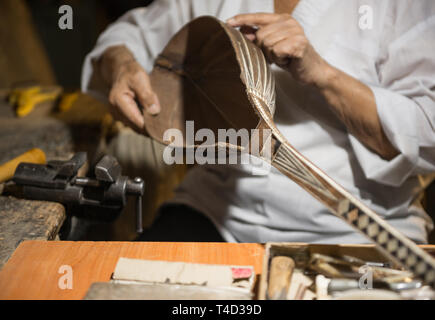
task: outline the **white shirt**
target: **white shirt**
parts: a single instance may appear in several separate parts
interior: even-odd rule
[[[294,18],[302,25],[309,40],[318,53],[331,64],[368,85],[374,93],[379,117],[386,135],[400,154],[390,161],[384,160],[347,132],[344,126],[331,112],[325,102],[314,89],[303,87],[293,81],[290,74],[273,65],[277,86],[277,107],[275,118],[278,127],[293,146],[315,164],[395,227],[413,240],[423,243],[427,241],[427,233],[432,227],[432,223],[424,211],[412,202],[421,190],[418,175],[435,172],[435,3],[431,0],[390,0],[386,1],[366,0],[301,0],[293,13]],[[177,189],[173,202],[187,204],[206,214],[215,224],[228,242],[257,242],[278,241],[324,243],[364,243],[368,241],[344,222],[330,213],[323,205],[289,179],[274,169],[267,175],[257,174],[247,165],[211,165],[196,167],[190,170],[182,184]],[[83,70],[82,91],[105,96],[107,91],[96,92],[91,80],[93,73],[92,63],[110,46],[124,44],[130,49],[146,71],[150,72],[155,58],[174,34],[191,19],[203,15],[212,15],[224,20],[240,13],[273,12],[273,0],[157,0],[151,6],[130,11],[109,27],[100,37],[93,51],[87,56]],[[362,5],[368,5],[373,12],[372,29],[361,28],[360,19],[367,18],[365,9],[360,9]],[[370,18],[361,22],[363,27],[370,23]]]

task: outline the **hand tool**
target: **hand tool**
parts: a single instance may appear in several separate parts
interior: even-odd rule
[[[137,233],[142,232],[142,197],[144,193],[144,181],[138,177],[131,179],[121,175],[121,167],[114,157],[106,155],[96,164],[93,177],[78,177],[78,172],[88,159],[85,152],[79,152],[68,161],[50,161],[45,165],[29,163],[20,163],[15,172],[13,180],[17,185],[22,186],[24,197],[28,199],[49,201],[63,203],[67,208],[67,212],[80,217],[108,221],[114,220],[126,205],[127,196],[136,196],[136,217]]]
[[[390,283],[380,280],[374,280],[372,284],[373,284],[373,288],[382,289],[386,289],[391,290],[397,292],[409,290],[417,289],[422,287],[422,281],[412,281],[406,282],[406,281],[394,283]],[[342,279],[338,278],[336,279],[331,279],[328,285],[328,293],[332,294],[336,292],[359,289],[366,290],[361,288],[358,279]]]
[[[360,278],[361,275],[359,270],[363,265],[370,269],[373,274],[373,278],[388,283],[407,281],[412,278],[413,274],[408,271],[394,269],[383,266],[388,264],[377,262],[366,262],[355,257],[348,256],[336,257],[315,253],[311,255],[310,262],[308,266],[311,270],[314,270],[331,278]]]
[[[46,164],[46,157],[44,152],[40,149],[34,148],[11,160],[1,165],[0,166],[0,183],[6,182],[12,178],[17,167],[21,162],[25,162],[37,164]]]
[[[33,86],[31,87],[14,89],[9,96],[9,103],[10,103],[16,106],[16,113],[18,117],[22,117],[26,116],[31,113],[38,104],[43,102],[56,100],[60,94],[62,90],[56,87],[54,90],[46,90],[40,86]]]

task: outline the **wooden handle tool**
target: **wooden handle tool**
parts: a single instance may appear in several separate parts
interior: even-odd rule
[[[44,152],[40,149],[34,148],[11,160],[1,165],[0,166],[0,183],[6,182],[12,178],[18,165],[23,162],[39,164],[46,164],[46,156]]]
[[[285,300],[290,286],[291,279],[295,265],[294,259],[284,256],[277,256],[272,258],[271,265],[270,263],[269,280],[267,294],[269,300]]]

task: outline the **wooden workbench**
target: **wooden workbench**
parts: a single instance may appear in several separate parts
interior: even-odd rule
[[[12,197],[8,197],[0,196],[0,270],[23,240],[55,240],[62,225],[66,217],[65,210],[61,204],[41,201],[32,201],[19,199]]]
[[[262,269],[262,263],[265,250],[264,245],[253,243],[186,243],[164,242],[80,242],[58,241],[24,241],[18,248],[0,272],[0,300],[15,299],[46,299],[50,300],[83,299],[92,283],[99,282],[108,282],[120,257],[153,260],[177,261],[197,263],[253,266],[258,282]],[[70,266],[72,270],[72,289],[60,289],[59,281],[65,271],[59,270],[63,266]],[[419,246],[430,253],[435,252],[435,246],[431,245]],[[375,246],[369,245],[359,245],[357,250],[373,250]]]
[[[18,248],[0,272],[0,300],[11,299],[82,299],[93,282],[108,282],[120,257],[134,258],[154,260],[180,261],[198,263],[241,265],[252,265],[257,275],[261,273],[261,266],[264,250],[263,245],[259,244],[209,243],[177,243],[129,242],[72,242],[50,241],[24,241]],[[71,266],[73,273],[73,289],[60,289],[58,283],[63,274],[59,274],[59,268],[64,265]]]

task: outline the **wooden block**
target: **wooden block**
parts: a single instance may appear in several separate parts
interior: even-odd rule
[[[23,240],[54,240],[65,218],[65,210],[63,206],[59,204],[50,202],[34,201],[23,200],[10,197],[4,197],[0,196],[0,268],[5,264],[14,251]]]
[[[270,268],[269,274],[268,295],[268,299],[275,300],[285,300],[286,298],[295,265],[295,263],[292,258],[284,256],[277,256],[272,258]]]

